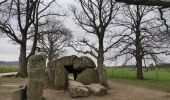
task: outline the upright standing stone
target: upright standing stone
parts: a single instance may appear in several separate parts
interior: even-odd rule
[[[46,62],[46,56],[42,55],[34,55],[30,57],[28,64],[28,77],[27,92],[27,100],[41,100],[42,98],[43,93],[44,81],[45,68]]]
[[[57,62],[59,63],[57,67],[56,65],[55,74],[55,89],[58,90],[66,90],[68,87],[68,73],[65,69],[63,64],[61,62]]]
[[[55,67],[55,89],[58,90],[66,90],[68,87],[68,72],[65,68],[64,66],[67,65],[68,66],[72,65],[71,66],[73,65],[73,61],[78,58],[76,57],[78,56],[73,55],[71,56],[66,56],[55,60],[52,65]]]

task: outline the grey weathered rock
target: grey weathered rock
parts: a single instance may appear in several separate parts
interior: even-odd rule
[[[91,85],[86,85],[86,86],[89,90],[92,95],[99,96],[103,96],[107,94],[107,89],[103,86],[99,84],[89,84]]]
[[[49,65],[55,66],[52,68],[55,69],[55,82],[54,82],[56,90],[63,90],[67,89],[68,83],[68,72],[71,73],[73,73],[74,77],[75,80],[77,75],[78,74],[80,73],[87,68],[95,68],[96,66],[92,59],[88,58],[90,57],[81,56],[83,57],[78,57],[74,55],[70,56],[68,56],[62,57],[52,62],[54,63]],[[52,71],[50,73],[50,69],[48,75],[51,76],[54,74],[50,75],[52,74],[50,74]],[[53,78],[52,80],[53,76],[51,79],[49,79],[52,83]],[[96,78],[95,80],[97,80]],[[94,83],[96,83],[95,81]]]
[[[99,83],[99,78],[98,74],[96,70],[91,68],[87,68],[89,69],[85,69],[82,73],[79,74],[76,80],[77,81],[83,83],[85,85],[91,84],[94,83]]]
[[[65,56],[55,60],[55,62],[54,60],[52,66],[57,66],[59,61],[61,63],[59,64],[68,65],[73,65],[73,61],[78,58],[76,55],[73,55],[69,56]]]
[[[79,97],[85,97],[90,96],[89,90],[85,87],[82,83],[74,81],[69,81],[69,85],[68,89],[70,96],[74,98]]]
[[[66,90],[68,86],[68,74],[63,65],[62,64],[58,64],[58,66],[56,66],[55,73],[55,89],[58,90]]]
[[[73,65],[74,58],[75,59],[77,59],[77,56],[73,55],[71,56],[66,56],[58,59],[53,62],[53,66],[55,67],[55,80],[54,78],[55,82],[55,89],[58,90],[64,90],[68,88],[68,73],[64,67],[66,65]]]
[[[13,92],[12,96],[12,100],[26,100],[27,98],[26,94],[27,86],[22,86],[20,87],[16,90]]]
[[[78,58],[74,60],[74,65],[73,63],[74,69],[79,70],[83,70],[87,68],[96,68],[96,66],[94,62],[91,58],[85,56],[79,57]]]
[[[30,57],[28,64],[28,76],[27,91],[27,100],[40,100],[42,99],[44,84],[45,69],[46,57],[42,55],[34,55]]]

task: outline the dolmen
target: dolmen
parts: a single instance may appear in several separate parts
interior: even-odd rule
[[[49,83],[50,84],[50,88],[54,89],[57,91],[68,91],[70,95],[72,98],[83,97],[87,97],[91,95],[98,96],[103,96],[107,94],[107,88],[99,84],[99,77],[98,73],[96,69],[96,66],[94,62],[91,58],[84,56],[78,57],[74,55],[62,57],[55,60],[49,64],[51,66],[46,66],[46,60],[47,56],[43,55],[35,55],[31,56],[28,62],[28,80],[26,85],[21,87],[16,90],[12,96],[13,100],[43,100],[43,90],[44,88],[48,88]],[[73,79],[69,79],[70,74],[68,73],[73,73]]]
[[[86,97],[92,95],[99,96],[103,96],[107,94],[107,88],[99,84],[99,77],[98,73],[96,69],[96,66],[94,62],[91,58],[84,56],[78,57],[74,55],[70,56],[68,56],[62,57],[54,61],[53,64],[55,70],[54,74],[55,72],[54,86],[55,90],[59,91],[60,90],[68,90],[69,93],[71,97],[75,98],[76,97]],[[72,80],[71,81],[68,77],[69,73],[73,73],[74,79]]]

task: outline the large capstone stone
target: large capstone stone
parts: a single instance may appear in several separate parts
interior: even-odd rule
[[[72,55],[70,56],[66,56],[59,58],[54,61],[53,62],[52,66],[54,66],[58,65],[59,61],[61,63],[59,64],[67,65],[71,65],[69,64],[73,65],[73,61],[78,58],[76,55]]]
[[[81,83],[80,82],[72,81],[70,79],[69,84],[68,90],[70,95],[70,96],[74,98],[79,97],[85,97],[90,96],[89,90]]]
[[[91,58],[85,56],[81,56],[83,57],[80,57],[74,60],[74,64],[73,65],[75,70],[83,70],[87,68],[96,68],[96,66],[94,62]]]
[[[27,100],[40,100],[42,99],[44,84],[45,69],[46,61],[46,56],[40,55],[34,55],[30,57],[28,64],[28,76],[27,91]]]
[[[99,78],[98,74],[96,70],[91,68],[89,68],[83,71],[83,72],[79,74],[76,80],[77,81],[83,83],[85,85],[91,84],[94,83],[99,83]]]
[[[99,84],[89,84],[91,85],[86,85],[86,86],[89,90],[92,95],[99,96],[103,96],[107,94],[107,89],[103,86]]]

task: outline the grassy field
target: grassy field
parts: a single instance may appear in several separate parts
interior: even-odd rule
[[[15,72],[17,72],[18,67],[16,66],[0,66],[0,73]]]
[[[136,71],[133,71],[129,68],[107,68],[107,76],[109,79],[114,81],[117,82],[125,84],[137,85],[138,86],[147,87],[149,88],[161,90],[170,92],[170,72],[166,70],[162,69],[158,70],[143,72],[144,76],[145,79],[143,80],[136,80]]]
[[[145,72],[145,71],[143,72],[144,76],[145,79],[143,80],[136,80],[136,71],[133,71],[129,68],[107,68],[107,76],[109,80],[113,80],[114,82],[118,82],[118,83],[134,85],[139,86],[146,87],[148,88],[161,90],[170,92],[170,72],[166,70],[163,69],[151,71]],[[12,72],[16,72],[18,68],[15,66],[0,66],[0,73]],[[2,84],[2,82],[7,82],[7,83],[11,81],[12,82],[20,80],[21,79],[9,78],[0,78],[0,84]]]

